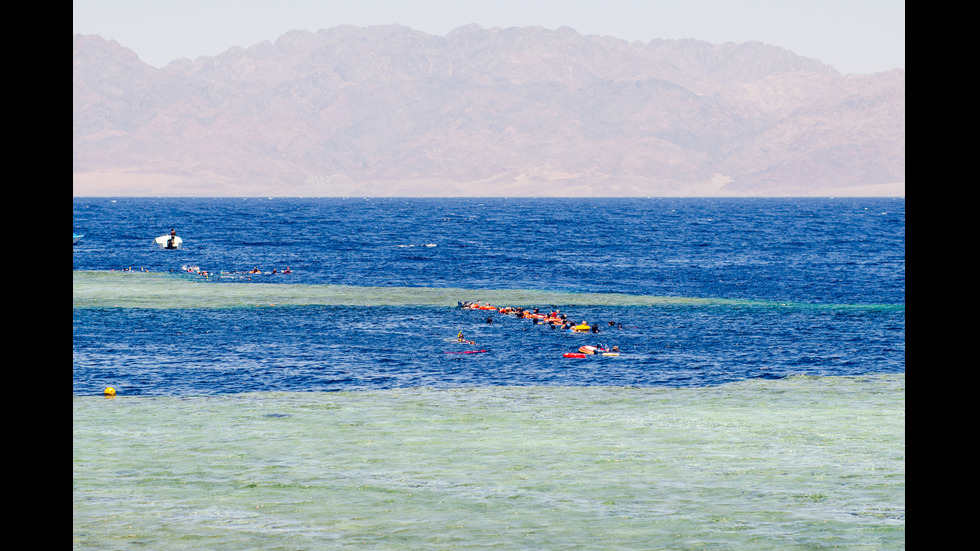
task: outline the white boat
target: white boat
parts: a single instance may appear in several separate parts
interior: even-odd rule
[[[179,249],[182,244],[182,240],[179,236],[167,234],[159,237],[154,240],[154,241],[160,248],[165,249]]]
[[[77,234],[73,233],[73,245],[77,243],[84,235],[82,234]]]

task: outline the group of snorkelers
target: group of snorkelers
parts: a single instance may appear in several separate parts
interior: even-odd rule
[[[241,276],[248,276],[262,274],[276,275],[277,274],[292,274],[291,268],[279,269],[274,269],[270,272],[263,272],[257,268],[246,271],[222,271],[217,273],[202,269],[198,266],[191,266],[183,265],[180,271],[186,273],[198,275],[208,278],[214,275],[216,279],[222,276],[232,276],[236,275]],[[127,268],[121,271],[137,271],[137,269]],[[139,268],[138,271],[149,272],[144,268]],[[169,271],[174,272],[174,270]]]
[[[583,332],[600,333],[600,325],[595,323],[591,324],[586,321],[576,323],[570,319],[556,307],[547,313],[543,313],[539,308],[528,309],[521,307],[496,307],[486,303],[465,301],[458,301],[458,307],[466,309],[492,311],[521,318],[531,319],[534,324],[548,325],[552,328],[576,332]],[[622,328],[622,325],[614,321],[609,321],[607,326]]]
[[[585,321],[576,324],[556,307],[544,314],[539,308],[528,309],[521,307],[497,307],[477,301],[458,301],[459,308],[486,311],[494,311],[503,314],[531,320],[533,324],[547,325],[552,329],[578,333],[600,333],[599,324],[591,324]],[[597,348],[603,351],[613,351],[618,352],[618,347],[614,346],[610,348],[605,345],[597,345]],[[608,321],[608,327],[616,327],[621,329],[622,325],[614,321]],[[473,342],[465,340],[461,331],[456,339],[460,342]],[[487,317],[487,323],[492,323],[492,317]]]
[[[287,274],[293,273],[292,272],[291,268],[288,267],[282,270],[275,268],[270,272],[264,272],[256,267],[252,269],[245,272],[232,272],[235,273],[243,273],[247,275],[258,274]]]
[[[291,274],[292,272],[291,268],[279,269],[275,268],[268,272],[265,272],[256,267],[246,271],[221,271],[219,275],[230,276],[244,276],[248,277],[254,275],[268,275],[287,274]]]

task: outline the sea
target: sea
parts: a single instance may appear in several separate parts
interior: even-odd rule
[[[73,294],[73,549],[686,550],[905,549],[905,198],[78,198],[73,204]],[[585,333],[498,310],[503,307],[554,312],[593,328]],[[176,250],[161,249],[153,240],[172,231],[183,240]],[[619,355],[575,355],[581,346],[617,347]]]

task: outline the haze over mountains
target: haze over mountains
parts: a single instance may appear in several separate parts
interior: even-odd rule
[[[905,195],[905,70],[844,76],[829,66],[764,43],[712,44],[695,40],[656,40],[646,43],[534,27],[491,29],[470,25],[439,37],[400,26],[340,27],[315,32],[291,31],[274,42],[231,48],[219,56],[176,60],[160,70],[144,63],[122,45],[91,35],[73,35],[73,196],[736,196]]]

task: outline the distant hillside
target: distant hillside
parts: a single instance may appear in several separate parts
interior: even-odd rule
[[[298,196],[687,196],[720,195],[905,195],[905,70],[844,77],[831,67],[774,46],[755,43],[717,45],[694,40],[660,40],[644,43],[580,34],[570,29],[462,27],[445,36],[433,36],[400,26],[342,27],[312,33],[297,31],[246,48],[234,47],[219,56],[177,60],[160,70],[142,63],[131,50],[96,36],[73,36],[73,195]]]

